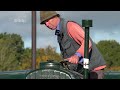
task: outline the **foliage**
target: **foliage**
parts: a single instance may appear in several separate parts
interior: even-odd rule
[[[61,59],[61,58],[60,54],[55,51],[57,50],[49,45],[48,47],[44,48],[38,48],[36,51],[36,68],[40,68],[39,67],[40,62],[43,62],[49,60],[54,60],[59,62]],[[21,64],[19,68],[21,70],[31,69],[32,67],[31,68],[32,54],[31,56],[32,50],[30,48],[26,48],[25,50],[24,48],[23,58],[22,56]]]
[[[21,58],[23,51],[23,42],[20,36],[21,35],[13,34],[1,33],[0,36],[0,69],[1,71],[8,70],[13,70],[17,69],[19,65],[19,60],[20,62]]]
[[[120,66],[120,44],[114,40],[103,40],[99,42],[98,41],[97,46],[98,48],[102,54],[107,63],[107,68],[115,67]]]
[[[20,71],[21,70],[31,69],[31,62],[32,54],[31,56],[32,50],[29,48],[25,48],[27,49],[24,49],[23,55],[22,55],[19,67]]]
[[[58,62],[62,59],[61,58],[60,54],[56,52],[56,48],[52,47],[49,45],[47,45],[49,46],[45,48],[41,48],[37,50],[37,60],[36,61],[37,67],[39,67],[39,63],[47,60],[54,60]]]

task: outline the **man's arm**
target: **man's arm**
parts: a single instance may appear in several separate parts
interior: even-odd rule
[[[85,36],[84,31],[82,27],[76,23],[74,22],[68,22],[67,26],[67,30],[70,37],[74,39],[79,45],[81,45],[79,49],[76,51],[79,52],[84,58],[84,46],[85,40],[84,42]],[[89,52],[90,52],[92,45],[91,41],[89,39]]]

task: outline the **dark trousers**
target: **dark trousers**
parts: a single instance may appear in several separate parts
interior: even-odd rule
[[[97,71],[89,71],[88,75],[89,73],[89,79],[103,79],[104,77],[104,70],[99,70]],[[68,65],[69,69],[77,72],[83,75],[84,74],[84,70],[82,65],[80,63],[79,65],[77,64],[68,63]]]
[[[104,70],[99,70],[95,71],[90,71],[89,78],[92,79],[104,79]]]

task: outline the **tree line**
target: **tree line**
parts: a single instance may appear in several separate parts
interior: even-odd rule
[[[33,68],[31,67],[31,63],[32,59],[32,49],[30,48],[24,48],[24,43],[21,36],[17,34],[11,33],[13,34],[9,34],[5,32],[0,34],[0,71],[4,71],[19,70],[25,70]],[[117,41],[113,40],[101,40],[96,44],[98,48],[102,54],[104,58],[107,63],[107,70],[120,70],[120,45]],[[39,68],[40,61],[41,62],[51,59],[49,60],[54,60],[58,62],[60,62],[62,59],[61,54],[57,53],[56,51],[56,47],[53,47],[49,45],[45,48],[37,48],[36,51],[36,67]]]

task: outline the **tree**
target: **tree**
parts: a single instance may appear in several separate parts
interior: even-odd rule
[[[18,68],[22,53],[23,53],[23,42],[20,35],[14,34],[8,34],[5,32],[6,33],[1,33],[0,36],[0,69],[1,71],[8,70],[16,70]]]
[[[27,49],[24,49],[23,55],[22,55],[19,68],[21,70],[31,69],[31,65],[32,61],[31,63],[32,55],[32,53],[30,48],[25,48]]]
[[[120,44],[114,40],[101,40],[103,41],[99,41],[97,44],[98,49],[99,49],[107,63],[108,68],[115,66],[120,66]]]
[[[54,60],[58,62],[61,61],[61,55],[60,54],[56,52],[56,48],[49,45],[45,48],[43,48],[37,49],[37,58],[36,63],[38,68],[40,63],[40,62],[44,62],[48,60]]]

